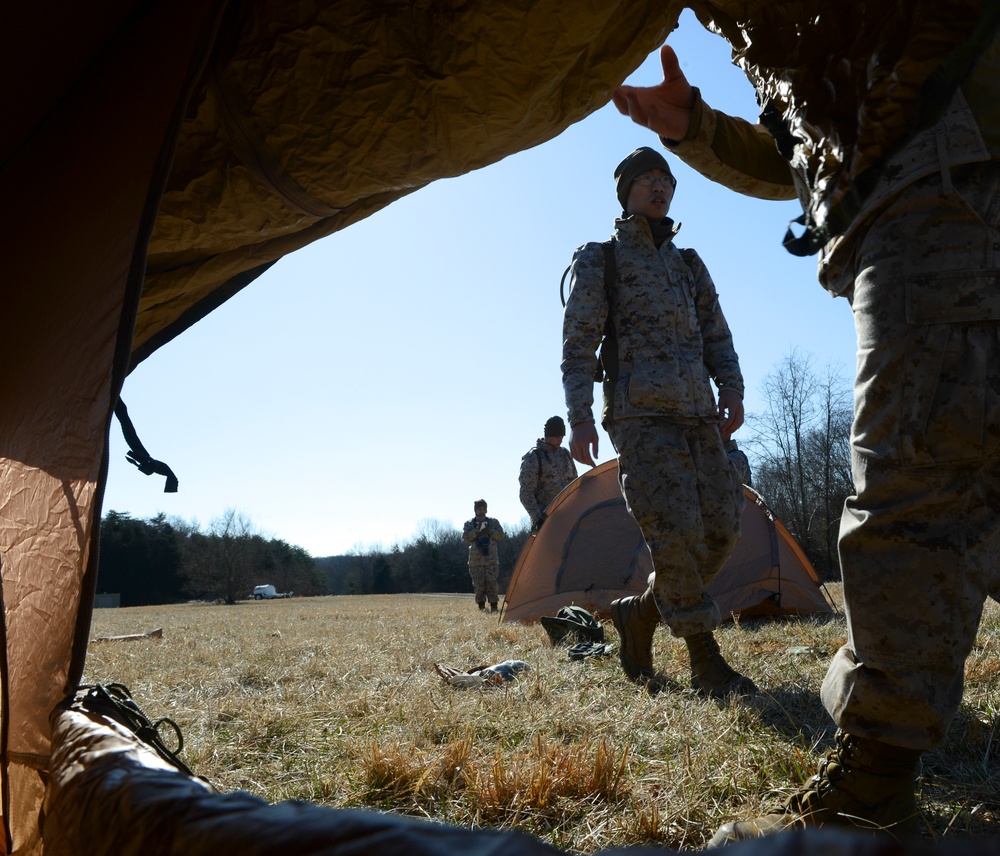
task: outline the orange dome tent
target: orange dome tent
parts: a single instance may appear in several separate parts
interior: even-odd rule
[[[590,470],[566,487],[549,505],[546,521],[535,537],[528,539],[515,567],[505,596],[503,621],[527,621],[555,615],[560,607],[575,604],[599,616],[609,617],[611,600],[644,591],[653,565],[639,527],[628,512],[619,486],[617,460],[610,460]],[[820,581],[812,565],[788,530],[770,511],[761,496],[745,485],[746,504],[743,512],[741,540],[726,565],[706,589],[718,603],[723,616],[798,615],[831,613],[831,607],[821,592]]]

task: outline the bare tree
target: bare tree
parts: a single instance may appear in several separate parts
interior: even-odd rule
[[[757,459],[754,469],[755,487],[800,543],[823,578],[836,578],[839,574],[836,545],[843,502],[852,491],[849,438],[851,419],[850,392],[841,375],[829,367],[822,376],[816,373],[811,355],[794,350],[765,377],[766,410],[761,414],[749,414],[747,423],[752,435],[746,444]]]
[[[827,569],[838,568],[836,545],[844,499],[854,491],[850,455],[850,432],[852,420],[852,406],[850,393],[842,376],[828,367],[825,377],[818,382],[817,391],[819,402],[817,426],[810,432],[805,451],[809,465],[806,470],[810,475],[809,493],[814,497],[822,526],[813,528],[814,549],[823,548],[823,562],[814,563]]]
[[[257,579],[267,566],[268,558],[267,542],[255,529],[249,517],[233,509],[229,509],[213,521],[207,533],[195,532],[189,535],[182,560],[182,572],[186,579],[189,592],[197,596],[216,598],[231,604],[248,597],[255,585],[267,581]]]

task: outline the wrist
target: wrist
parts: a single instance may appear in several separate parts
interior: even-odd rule
[[[660,135],[660,141],[664,146],[671,149],[679,147],[684,143],[697,139],[702,131],[703,118],[705,114],[703,102],[699,87],[692,87],[692,93],[689,124],[686,132],[681,139],[673,139]]]

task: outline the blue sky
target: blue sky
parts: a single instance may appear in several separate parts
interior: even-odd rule
[[[619,209],[614,190],[613,167],[636,146],[658,144],[653,134],[631,123],[610,104],[547,143],[461,177],[438,181],[341,232],[284,258],[237,296],[141,364],[126,380],[122,396],[148,452],[171,465],[180,480],[179,493],[164,494],[160,477],[145,477],[125,460],[126,447],[116,422],[112,427],[110,472],[104,507],[144,519],[161,512],[207,526],[230,507],[245,513],[261,531],[322,556],[408,540],[433,521],[460,527],[479,497],[487,499],[491,516],[513,525],[525,518],[517,497],[518,464],[552,414],[566,415],[559,368],[561,345],[560,277],[579,244],[608,238]],[[757,201],[717,187],[669,156],[679,182],[670,215],[683,224],[676,243],[697,248],[713,276],[739,353],[747,387],[746,411],[762,411],[761,383],[769,371],[795,348],[851,378],[856,354],[850,306],[824,292],[816,281],[815,258],[795,259],[780,246],[787,223],[800,213],[797,203]],[[755,121],[753,89],[730,63],[728,47],[686,12],[670,40],[691,83],[700,87],[707,104]],[[647,86],[662,79],[655,52],[628,81]],[[612,456],[611,442],[602,433],[599,462]]]

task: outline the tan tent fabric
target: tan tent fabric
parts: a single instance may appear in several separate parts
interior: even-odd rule
[[[612,90],[659,44],[675,23],[682,4],[668,0],[537,0],[381,3],[266,0],[173,0],[169,4],[120,0],[97,4],[9,4],[0,33],[0,67],[10,84],[0,144],[0,206],[5,263],[0,293],[5,365],[0,375],[0,555],[4,617],[1,669],[0,794],[7,851],[41,853],[38,820],[51,748],[49,713],[77,684],[83,669],[96,573],[96,538],[107,465],[107,440],[113,408],[130,366],[227,299],[282,255],[352,223],[439,177],[457,175],[549,139],[608,101]]]
[[[20,137],[0,173],[4,269],[2,299],[4,366],[0,378],[0,550],[5,627],[3,702],[4,729],[3,812],[13,851],[29,853],[39,849],[37,821],[49,751],[49,713],[79,678],[94,587],[94,540],[99,511],[108,424],[129,357],[132,308],[127,301],[141,286],[144,248],[167,164],[165,143],[197,61],[198,46],[212,24],[205,3],[181,1],[143,16],[110,20],[85,60],[72,66],[78,77],[56,83],[41,75],[51,102],[40,106],[32,127],[5,115],[5,130]],[[8,73],[7,79],[31,86],[23,68]]]
[[[652,566],[650,554],[637,524],[628,512],[619,486],[617,459],[592,468],[569,485],[550,503],[546,520],[536,536],[527,540],[515,568],[505,596],[503,621],[528,621],[555,615],[562,606],[576,604],[605,619],[610,617],[610,602],[616,598],[645,591]],[[724,616],[825,614],[832,609],[822,594],[817,573],[786,528],[770,513],[762,497],[747,486],[740,543],[721,572],[707,587]]]
[[[234,291],[279,257],[343,228],[436,179],[468,172],[551,138],[610,99],[611,90],[661,42],[676,21],[680,4],[602,0],[570,8],[563,0],[514,0],[505,3],[420,1],[403,3],[289,3],[284,0],[263,0],[229,12],[204,86],[197,92],[181,132],[176,161],[150,244],[149,267],[135,332],[137,359],[179,332],[219,299],[222,282]]]

